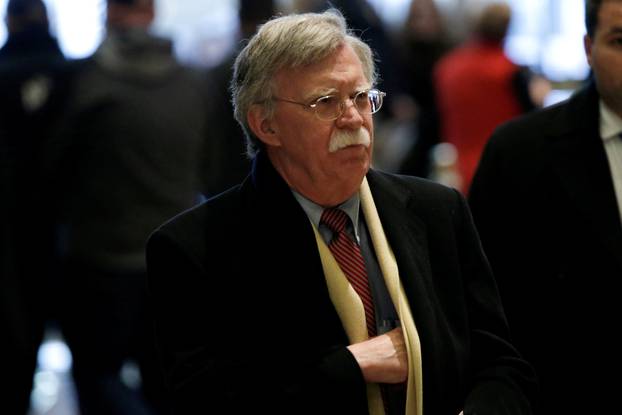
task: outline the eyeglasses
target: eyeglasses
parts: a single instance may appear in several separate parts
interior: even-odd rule
[[[273,100],[296,104],[313,110],[315,114],[320,120],[331,121],[335,120],[342,116],[345,110],[347,101],[351,100],[354,106],[361,115],[373,114],[379,111],[383,103],[383,99],[387,94],[377,89],[368,89],[357,93],[346,100],[340,100],[338,96],[334,95],[323,96],[318,98],[310,104],[303,103],[276,97],[272,97]]]

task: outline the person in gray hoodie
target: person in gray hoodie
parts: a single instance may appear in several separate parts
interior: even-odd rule
[[[149,414],[166,412],[166,404],[153,341],[146,290],[144,247],[150,232],[168,218],[192,206],[202,198],[205,142],[207,138],[205,116],[208,96],[200,74],[180,65],[173,56],[170,41],[151,35],[148,29],[154,17],[153,0],[109,0],[107,7],[107,36],[92,57],[85,60],[77,80],[74,94],[50,154],[51,175],[57,190],[58,244],[63,266],[61,278],[62,296],[59,322],[74,358],[73,372],[82,414]],[[128,362],[134,362],[140,371],[140,388],[119,374],[127,373]]]

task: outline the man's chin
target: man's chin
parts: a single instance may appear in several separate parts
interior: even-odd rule
[[[360,169],[367,171],[371,163],[371,155],[367,146],[361,145],[351,145],[343,148],[334,153],[337,162],[353,172]]]

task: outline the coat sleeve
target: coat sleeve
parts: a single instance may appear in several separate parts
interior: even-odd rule
[[[210,299],[215,296],[230,298],[210,283],[206,268],[187,247],[183,248],[179,240],[161,231],[155,231],[147,244],[147,258],[149,285],[155,320],[155,335],[162,365],[176,414],[223,413],[296,413],[300,414],[323,413],[366,413],[366,389],[362,374],[353,356],[345,346],[339,345],[318,351],[304,345],[286,343],[284,334],[274,334],[268,329],[262,339],[252,335],[257,331],[239,321],[226,321],[234,318],[221,299],[216,307]],[[224,278],[236,278],[231,274]]]

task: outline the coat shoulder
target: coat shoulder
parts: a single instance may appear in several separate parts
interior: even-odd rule
[[[574,135],[579,131],[583,131],[595,127],[598,114],[598,97],[593,87],[587,87],[566,100],[546,108],[534,111],[515,118],[502,124],[495,130],[490,139],[489,145],[497,147],[506,147],[519,148],[524,147],[533,148],[551,141]]]
[[[207,244],[210,237],[215,237],[240,222],[239,217],[235,211],[240,205],[239,186],[236,186],[187,210],[184,211],[173,217],[158,227],[153,234],[165,235],[170,238],[177,241],[180,245],[191,246],[197,246]]]
[[[393,197],[397,200],[404,200],[407,205],[412,205],[420,209],[430,208],[437,209],[443,206],[454,206],[461,197],[457,190],[431,180],[414,176],[402,175],[377,171],[370,171],[368,178],[372,191],[380,189]]]

